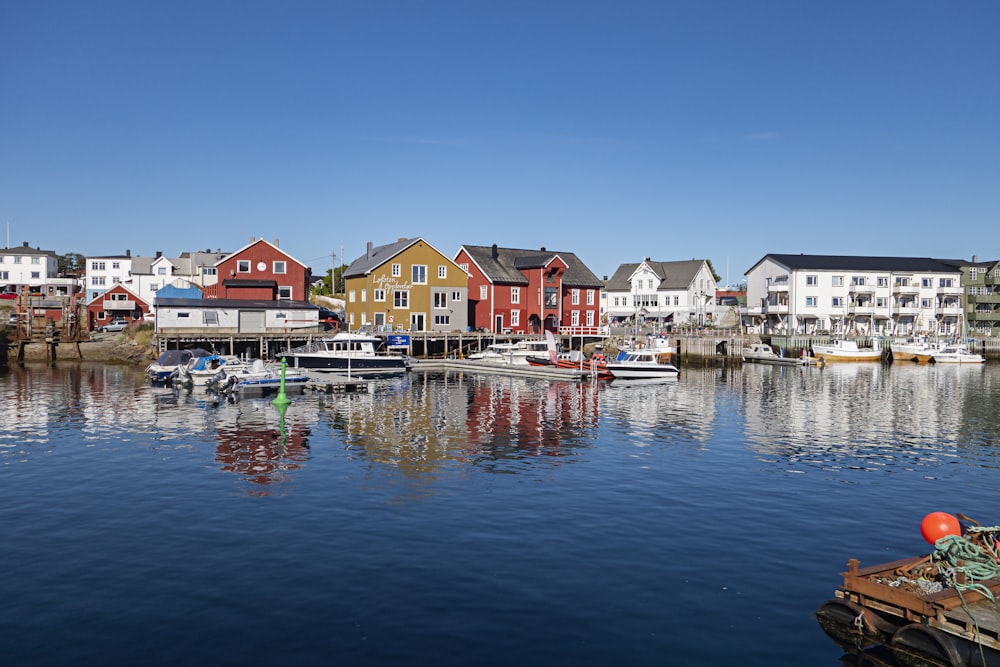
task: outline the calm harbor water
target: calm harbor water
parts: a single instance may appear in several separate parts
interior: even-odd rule
[[[420,374],[377,382],[367,394],[295,396],[283,419],[267,399],[231,403],[200,392],[147,387],[140,368],[68,364],[11,369],[0,377],[0,660],[5,665],[316,664],[363,665],[841,665],[842,651],[819,629],[813,611],[832,594],[849,557],[871,564],[927,552],[918,524],[928,511],[963,512],[989,526],[1000,522],[1000,368],[848,364],[820,368],[688,368],[673,382],[574,384],[450,373]]]

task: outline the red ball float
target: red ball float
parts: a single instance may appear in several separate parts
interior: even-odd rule
[[[933,512],[926,515],[921,522],[921,533],[924,539],[933,546],[940,539],[949,535],[961,535],[961,526],[957,517],[944,512]]]

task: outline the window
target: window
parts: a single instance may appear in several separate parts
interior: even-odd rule
[[[888,299],[885,297],[876,297],[876,308],[884,308],[888,307]]]
[[[273,274],[286,274],[286,262],[281,260],[273,261]]]
[[[380,289],[376,288],[377,289],[373,289],[373,301],[378,302],[386,302],[386,292],[384,289]]]
[[[32,271],[31,274],[31,279],[40,279],[40,272],[36,271]]]
[[[512,310],[510,314],[511,315],[510,322],[512,327],[520,326],[520,310]]]
[[[834,287],[840,287],[844,286],[844,276],[838,276],[836,275],[831,277],[831,285]]]
[[[481,285],[480,288],[480,300],[484,300],[488,298],[488,286],[486,285]]]
[[[203,323],[206,325],[219,325],[218,311],[203,311]]]
[[[557,290],[553,287],[546,287],[544,290],[544,308],[556,308],[558,303],[557,296]]]
[[[454,302],[462,301],[461,300],[462,293],[459,291],[453,291],[451,295],[451,300]]]
[[[217,269],[214,267],[203,267],[200,273],[204,276],[212,276],[217,275]]]
[[[237,265],[237,273],[249,273],[251,269],[250,268],[250,260],[238,260]]]
[[[580,289],[571,289],[571,305],[579,305],[580,301]]]
[[[427,284],[427,265],[412,265],[412,284]]]
[[[116,261],[115,261],[111,263],[111,269],[116,270],[120,269],[120,262]]]
[[[15,256],[14,259],[14,263],[17,264],[21,264],[22,262],[22,257],[20,256]],[[103,269],[103,261],[102,264],[102,271]]]
[[[188,312],[178,312],[177,315],[178,319],[189,319],[190,317],[190,313]]]
[[[594,327],[595,317],[595,312],[589,309],[586,313],[586,326],[590,327]]]
[[[9,272],[7,271],[0,271],[0,280],[9,280]]]
[[[448,307],[447,301],[447,297],[446,293],[440,292],[435,292],[433,295],[433,307],[437,309],[443,309]]]
[[[105,261],[95,261],[91,263],[91,269],[97,271],[101,271],[105,270]]]
[[[112,284],[120,284],[122,279],[118,276],[113,276],[112,279]]]
[[[467,263],[461,263],[463,264],[459,264],[460,268],[467,274],[469,269],[469,264]]]
[[[833,308],[840,308],[844,306],[844,301],[843,297],[832,297],[832,304],[831,304]]]
[[[157,292],[159,288],[159,286],[154,284],[150,286],[150,290],[153,292]]]
[[[409,309],[409,293],[405,290],[396,290],[394,293],[394,307],[401,309]]]
[[[446,325],[450,324],[450,315],[434,315],[434,325]]]
[[[166,267],[158,267],[157,272],[158,275],[166,275]]]
[[[105,276],[91,276],[91,284],[97,286],[101,286],[105,285]]]
[[[876,278],[876,283],[877,287],[889,287],[889,278],[885,276],[880,276]]]
[[[647,282],[647,288],[648,290],[652,290],[653,288],[653,281],[652,279],[648,279]]]
[[[292,286],[278,286],[277,297],[280,300],[292,300]]]
[[[356,294],[355,290],[350,290],[348,293],[348,301],[352,303],[356,301]]]
[[[679,306],[679,295],[675,295],[673,298],[673,305],[675,306]]]
[[[939,278],[939,287],[944,288],[949,288],[953,287],[953,283],[954,283],[953,279],[949,278]]]
[[[864,276],[853,276],[851,280],[851,284],[857,286],[863,286],[866,284],[866,280]]]
[[[34,265],[40,264],[40,258],[38,257],[31,257],[31,264],[36,264]]]
[[[586,301],[587,305],[594,305],[595,301],[595,290],[587,290]]]
[[[401,264],[395,263],[391,267],[391,272],[393,277],[401,277]]]
[[[805,299],[805,306],[809,308],[815,308],[817,305],[817,297],[813,296],[807,296]]]
[[[933,306],[933,300],[928,298],[924,298],[920,300],[921,306],[921,308],[927,309],[928,308],[932,308]]]
[[[511,287],[511,304],[520,304],[520,287]]]
[[[363,303],[367,302],[367,290],[368,289],[364,288],[360,291],[360,301]]]
[[[438,265],[438,279],[447,279],[447,269],[446,265]]]
[[[571,310],[571,326],[578,327],[580,323],[580,311],[576,310]]]
[[[970,281],[974,281],[977,280],[978,276],[978,267],[970,267],[969,270],[969,277]]]
[[[929,288],[933,287],[933,280],[930,278],[922,278],[921,281],[921,286],[924,288]]]
[[[818,275],[806,275],[806,286],[814,286],[818,285]]]

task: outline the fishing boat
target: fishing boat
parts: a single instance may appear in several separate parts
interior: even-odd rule
[[[961,534],[950,533],[933,539],[933,553],[865,567],[856,559],[850,559],[841,586],[835,590],[835,597],[821,604],[816,611],[817,620],[824,631],[841,645],[854,647],[863,653],[888,649],[900,664],[1000,667],[1000,614],[994,601],[1000,594],[998,567],[991,554],[996,552],[997,527],[983,528],[976,524]],[[856,664],[883,664],[865,661]]]
[[[902,361],[915,361],[919,363],[925,363],[931,361],[931,355],[942,347],[942,343],[935,341],[930,341],[923,337],[914,337],[914,338],[892,342],[889,347],[891,358],[893,362]]]
[[[386,352],[379,349],[384,342],[379,338],[355,333],[341,332],[332,337],[320,338],[306,345],[281,352],[277,359],[285,359],[289,368],[326,372],[335,372],[361,375],[403,373],[411,368],[411,359],[407,355]]]
[[[980,364],[985,362],[985,358],[981,355],[974,353],[970,351],[967,344],[961,343],[946,345],[939,349],[931,353],[931,359],[936,363]]]
[[[804,352],[802,357],[785,357],[774,352],[770,345],[763,343],[753,343],[749,347],[744,348],[742,356],[744,362],[777,365],[815,365],[816,359],[811,357],[805,356]]]
[[[680,370],[670,361],[670,353],[660,352],[654,349],[645,348],[636,350],[622,351],[615,360],[606,362],[607,369],[613,374],[615,379],[678,378]]]
[[[851,362],[880,361],[882,354],[881,348],[876,340],[872,348],[862,348],[854,341],[843,339],[834,339],[826,344],[812,344],[813,356],[818,360],[824,363],[833,362]]]

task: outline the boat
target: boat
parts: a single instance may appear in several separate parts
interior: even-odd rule
[[[916,337],[909,339],[891,343],[889,348],[891,357],[893,362],[900,361],[914,361],[923,363],[931,361],[931,355],[943,345],[939,342],[931,342],[922,337]]]
[[[655,349],[644,348],[635,350],[622,351],[616,359],[606,363],[607,368],[613,375],[615,379],[630,379],[667,378],[679,376],[679,369],[670,362],[670,353],[659,352]]]
[[[841,361],[880,361],[883,352],[877,341],[872,348],[860,348],[855,341],[843,339],[834,339],[826,344],[812,344],[813,356],[822,363]]]
[[[201,348],[193,348],[191,349],[182,349],[166,350],[153,362],[145,370],[145,376],[151,381],[155,383],[167,382],[179,366],[186,366],[195,358],[212,356],[212,353]]]
[[[591,372],[599,379],[610,379],[614,377],[608,368],[602,354],[599,358],[592,357],[587,360],[581,351],[575,350],[570,352],[558,353],[554,360],[549,356],[527,356],[526,360],[530,366],[545,367],[554,367],[564,369]]]
[[[319,338],[306,345],[281,352],[277,359],[285,359],[289,368],[326,372],[352,373],[360,375],[402,373],[408,371],[412,365],[410,357],[400,354],[383,352],[378,349],[384,342],[380,339],[369,335],[341,332],[332,337]]]
[[[228,374],[232,374],[249,369],[251,362],[236,356],[212,354],[208,356],[200,356],[194,357],[186,364],[180,364],[168,377],[168,381],[174,384],[188,386],[206,386],[214,380],[221,380]]]
[[[282,368],[278,365],[269,363],[257,358],[250,365],[229,370],[215,376],[206,383],[206,387],[224,394],[234,394],[244,397],[256,397],[277,394],[282,387]],[[306,375],[288,373],[286,368],[283,382],[286,395],[295,395],[303,393],[310,379]]]
[[[835,597],[822,603],[816,610],[816,617],[822,629],[840,645],[857,647],[861,651],[889,649],[896,661],[888,664],[1000,667],[1000,618],[994,600],[1000,593],[1000,579],[990,577],[997,567],[991,556],[997,528],[980,528],[978,524],[961,535],[952,535],[936,539],[933,553],[864,567],[855,559],[850,559],[841,585],[835,591]],[[865,661],[856,664],[883,664]]]
[[[529,365],[528,357],[548,358],[549,352],[549,343],[545,340],[523,340],[515,343],[501,342],[490,344],[484,350],[468,355],[466,359],[473,361],[512,366]]]
[[[751,363],[757,363],[777,365],[815,365],[816,359],[811,357],[805,356],[804,352],[802,357],[787,357],[775,353],[771,346],[765,343],[753,343],[749,347],[744,348],[742,357],[744,362]]]
[[[936,363],[945,363],[976,364],[985,362],[985,358],[981,355],[974,353],[970,351],[967,344],[961,343],[956,343],[943,346],[931,354],[931,359]]]

